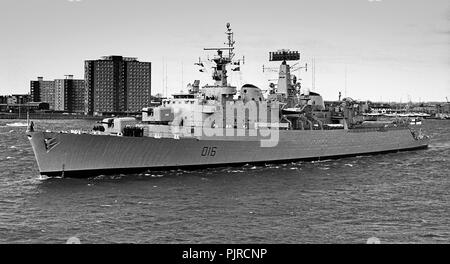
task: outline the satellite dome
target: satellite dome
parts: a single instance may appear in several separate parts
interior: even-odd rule
[[[244,101],[244,102],[251,101],[262,101],[263,99],[262,93],[261,89],[256,86],[252,84],[246,84],[242,86],[240,92],[241,96]]]

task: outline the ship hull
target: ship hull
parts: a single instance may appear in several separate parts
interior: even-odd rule
[[[384,131],[359,132],[350,130],[296,131],[280,131],[280,139],[277,145],[273,147],[261,147],[261,139],[257,137],[209,137],[172,139],[171,138],[135,137],[126,137],[103,135],[56,133],[50,132],[32,132],[28,134],[38,165],[41,174],[49,176],[80,177],[88,177],[105,174],[136,173],[148,170],[187,169],[248,164],[276,163],[303,160],[327,159],[370,154],[402,151],[428,148],[428,139],[415,140],[408,129],[396,129]]]

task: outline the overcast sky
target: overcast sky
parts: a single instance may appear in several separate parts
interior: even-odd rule
[[[240,73],[233,73],[232,83],[239,86],[249,82],[266,89],[269,79],[276,78],[276,73],[262,73],[262,65],[277,67],[277,63],[268,63],[268,52],[284,48],[301,51],[302,63],[310,63],[313,57],[316,61],[316,91],[324,95],[327,100],[337,99],[339,90],[355,99],[380,101],[427,101],[432,100],[445,101],[446,96],[450,97],[450,0],[357,0],[231,1],[195,1],[101,0],[0,0],[0,94],[29,93],[29,81],[43,75],[47,79],[63,78],[64,74],[74,74],[76,78],[84,78],[84,59],[96,59],[105,55],[120,55],[133,57],[153,62],[152,93],[163,92],[163,60],[168,64],[168,93],[180,92],[188,82],[200,79],[203,85],[212,82],[208,73],[200,73],[194,65],[199,56],[207,58],[203,48],[220,46],[226,39],[225,24],[230,21],[235,34],[237,56],[245,56],[246,62]],[[300,73],[304,88],[311,88],[311,71]]]

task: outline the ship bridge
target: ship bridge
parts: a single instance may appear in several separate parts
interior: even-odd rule
[[[234,98],[233,97],[237,92],[237,91],[236,87],[232,86],[219,86],[221,85],[215,86],[207,86],[209,85],[202,87],[202,93],[205,97],[205,99],[210,100],[216,100],[221,101],[226,100]]]

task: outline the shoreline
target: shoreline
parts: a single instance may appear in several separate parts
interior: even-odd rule
[[[29,119],[32,120],[46,120],[44,119],[51,120],[75,120],[73,119],[80,120],[101,120],[107,117],[96,116],[74,115],[68,115],[49,113],[30,113],[29,115]],[[0,114],[0,120],[27,120],[27,114]]]

